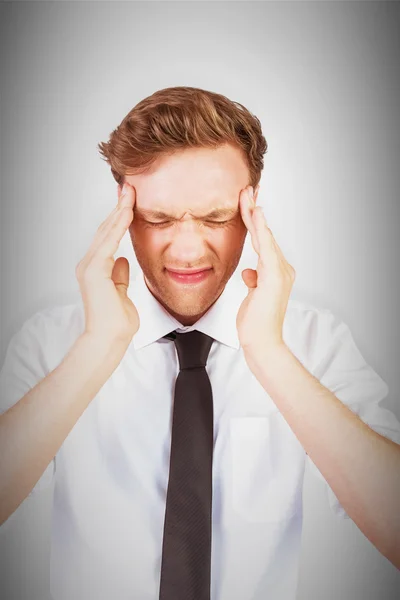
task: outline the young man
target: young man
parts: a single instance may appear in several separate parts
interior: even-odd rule
[[[92,244],[76,271],[83,302],[49,309],[34,314],[11,340],[0,379],[3,413],[0,420],[1,522],[5,521],[28,495],[55,480],[50,591],[54,599],[244,600],[295,599],[302,524],[302,486],[306,460],[327,484],[332,510],[350,518],[388,559],[400,568],[400,525],[398,517],[400,457],[400,425],[393,414],[379,405],[388,387],[362,358],[347,326],[329,311],[290,300],[295,273],[282,254],[256,202],[266,145],[258,120],[244,108],[222,96],[193,88],[173,88],[157,92],[134,108],[101,148],[119,185],[118,204],[98,230]],[[112,259],[124,234],[128,229],[141,272],[131,281],[127,258]],[[235,275],[248,231],[258,259],[257,268]]]

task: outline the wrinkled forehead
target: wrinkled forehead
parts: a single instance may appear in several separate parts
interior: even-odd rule
[[[249,173],[246,164],[241,155],[235,148],[225,147],[214,150],[210,149],[193,149],[182,151],[158,160],[147,173],[126,176],[127,181],[135,187],[137,208],[165,211],[175,211],[180,214],[185,211],[197,213],[221,208],[238,207],[240,190],[247,186]]]

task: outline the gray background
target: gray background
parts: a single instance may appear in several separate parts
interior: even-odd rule
[[[298,274],[292,295],[332,310],[348,323],[364,357],[389,385],[390,394],[383,404],[399,415],[399,283],[398,256],[400,145],[398,110],[400,105],[400,17],[399,2],[352,2],[8,2],[0,5],[1,121],[1,364],[11,335],[34,311],[75,300],[80,295],[74,268],[87,249],[97,228],[116,203],[116,184],[96,148],[137,102],[160,88],[185,84],[219,92],[246,105],[261,121],[269,146],[259,197],[276,240]],[[391,600],[400,589],[400,574],[361,533],[352,521],[336,518],[330,513],[324,484],[307,472],[304,491],[305,517],[298,600]],[[1,593],[8,600],[48,600],[51,489],[24,502],[0,530]],[[127,256],[134,274],[136,265],[128,235],[124,237],[117,255]],[[248,239],[238,268],[255,267],[255,256]]]

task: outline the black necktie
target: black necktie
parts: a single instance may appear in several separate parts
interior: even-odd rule
[[[213,441],[213,400],[211,384],[205,367],[214,338],[196,330],[185,333],[173,332],[163,337],[174,340],[178,356],[180,369],[175,384],[169,477],[166,504],[162,556],[159,600],[210,600],[212,477]]]

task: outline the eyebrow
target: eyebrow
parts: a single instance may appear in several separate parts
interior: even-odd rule
[[[238,213],[238,208],[217,208],[206,214],[202,215],[198,215],[197,218],[230,218],[234,216]],[[136,209],[135,213],[136,212],[141,216],[145,218],[154,219],[175,219],[174,215],[169,215],[162,211],[158,210],[140,209]]]

